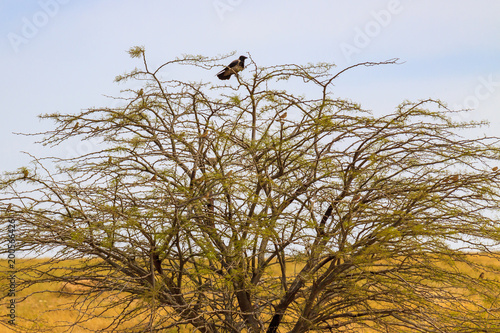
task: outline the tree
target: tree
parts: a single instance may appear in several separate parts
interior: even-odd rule
[[[43,144],[60,145],[72,137],[101,138],[104,144],[81,157],[53,159],[58,170],[52,173],[44,160],[35,158],[32,166],[7,174],[3,180],[2,206],[12,205],[3,215],[17,219],[19,247],[33,251],[59,250],[51,262],[69,258],[82,258],[80,265],[65,267],[64,276],[30,267],[31,278],[21,282],[24,287],[44,280],[86,285],[81,293],[87,317],[108,315],[111,307],[119,309],[107,330],[121,329],[137,318],[130,331],[160,331],[181,326],[203,332],[304,332],[308,331],[369,332],[492,332],[500,329],[497,268],[493,263],[500,240],[500,229],[497,223],[500,151],[497,137],[468,139],[459,136],[460,131],[482,123],[453,121],[452,111],[438,100],[407,101],[383,116],[375,116],[354,103],[332,96],[334,79],[353,67],[395,64],[396,60],[358,64],[335,73],[333,64],[257,66],[253,61],[241,75],[224,85],[161,78],[162,68],[187,64],[200,71],[214,68],[221,59],[187,55],[150,70],[143,47],[134,47],[129,54],[143,61],[142,68],[118,77],[117,81],[138,80],[141,90],[125,90],[117,107],[92,108],[76,114],[49,114],[41,117],[56,121],[55,129],[44,134]],[[310,92],[305,96],[291,93],[291,87]],[[109,301],[101,301],[104,292]]]

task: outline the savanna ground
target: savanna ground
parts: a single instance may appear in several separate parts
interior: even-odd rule
[[[2,310],[0,326],[0,332],[22,332],[21,327],[28,327],[32,330],[43,332],[48,331],[56,333],[63,332],[70,332],[74,333],[94,331],[111,332],[105,329],[123,308],[117,307],[112,308],[103,313],[94,313],[87,307],[86,296],[86,287],[79,285],[65,283],[43,282],[44,274],[39,274],[45,270],[47,275],[64,274],[67,267],[79,265],[81,260],[66,260],[48,264],[46,259],[25,259],[16,261],[16,269],[27,267],[36,267],[39,283],[17,291],[16,298],[16,319],[18,330],[9,329],[6,306],[2,306]],[[455,262],[443,262],[443,265],[452,270],[463,272],[478,279],[489,279],[500,280],[500,274],[491,272],[477,270],[470,266]],[[474,263],[500,269],[500,254],[495,255],[469,254]],[[97,298],[97,302],[112,304],[115,297],[120,297],[119,291],[115,293],[104,292]],[[10,274],[6,260],[0,260],[0,280],[6,284]],[[144,314],[121,326],[125,332],[128,328],[138,323],[150,320],[150,314]],[[500,300],[500,290],[498,297],[487,302],[484,307],[498,307]],[[191,332],[193,327],[185,327],[180,329],[176,328],[165,332]],[[72,324],[83,319],[84,323],[79,324],[68,329],[68,324]],[[360,328],[353,328],[353,332],[369,332],[369,330]],[[17,275],[17,280],[23,280],[27,278],[26,274]],[[299,261],[293,270],[299,270],[302,265]],[[480,299],[470,292],[470,299]],[[2,295],[2,305],[6,300],[5,295]],[[161,312],[157,311],[155,316],[161,316]],[[84,313],[92,313],[92,316],[88,316]],[[296,272],[292,271],[288,274],[292,275]],[[83,284],[87,283],[83,280]]]

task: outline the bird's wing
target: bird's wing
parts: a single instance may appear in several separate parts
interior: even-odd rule
[[[238,65],[240,61],[241,60],[237,59],[233,61],[227,66],[230,68],[234,67]]]
[[[227,68],[229,67],[225,67],[225,68],[221,70],[221,71],[217,73],[217,75],[221,75],[222,74],[229,69]]]
[[[217,77],[222,80],[226,80],[230,78],[233,73],[233,71],[227,67],[226,67],[217,74]]]

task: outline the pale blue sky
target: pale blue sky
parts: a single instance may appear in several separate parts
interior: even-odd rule
[[[433,0],[369,0],[354,1],[300,0],[193,0],[189,1],[73,0],[0,0],[0,83],[2,116],[1,131],[0,171],[11,170],[27,163],[29,159],[19,151],[46,154],[41,148],[33,145],[33,138],[15,136],[11,132],[35,132],[50,128],[51,124],[37,120],[37,114],[55,111],[74,112],[90,107],[112,105],[103,95],[116,95],[122,87],[112,82],[114,77],[139,65],[136,59],[130,59],[125,51],[135,45],[144,45],[152,64],[157,65],[185,53],[201,54],[209,56],[235,51],[239,54],[250,53],[257,64],[267,65],[287,63],[334,62],[341,68],[361,61],[379,61],[399,57],[404,65],[375,68],[359,68],[345,75],[337,82],[335,92],[338,96],[350,98],[378,114],[387,113],[405,99],[416,100],[430,97],[439,98],[453,106],[477,107],[466,119],[489,119],[492,125],[483,131],[493,136],[500,133],[500,1],[494,0]],[[63,154],[84,149],[73,142],[55,152]],[[202,80],[217,79],[209,73]]]

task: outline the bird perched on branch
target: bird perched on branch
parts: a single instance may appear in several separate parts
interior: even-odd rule
[[[242,70],[244,69],[244,62],[247,57],[245,56],[241,56],[237,59],[233,61],[221,71],[217,74],[217,77],[221,80],[229,80],[232,74],[236,74]]]

